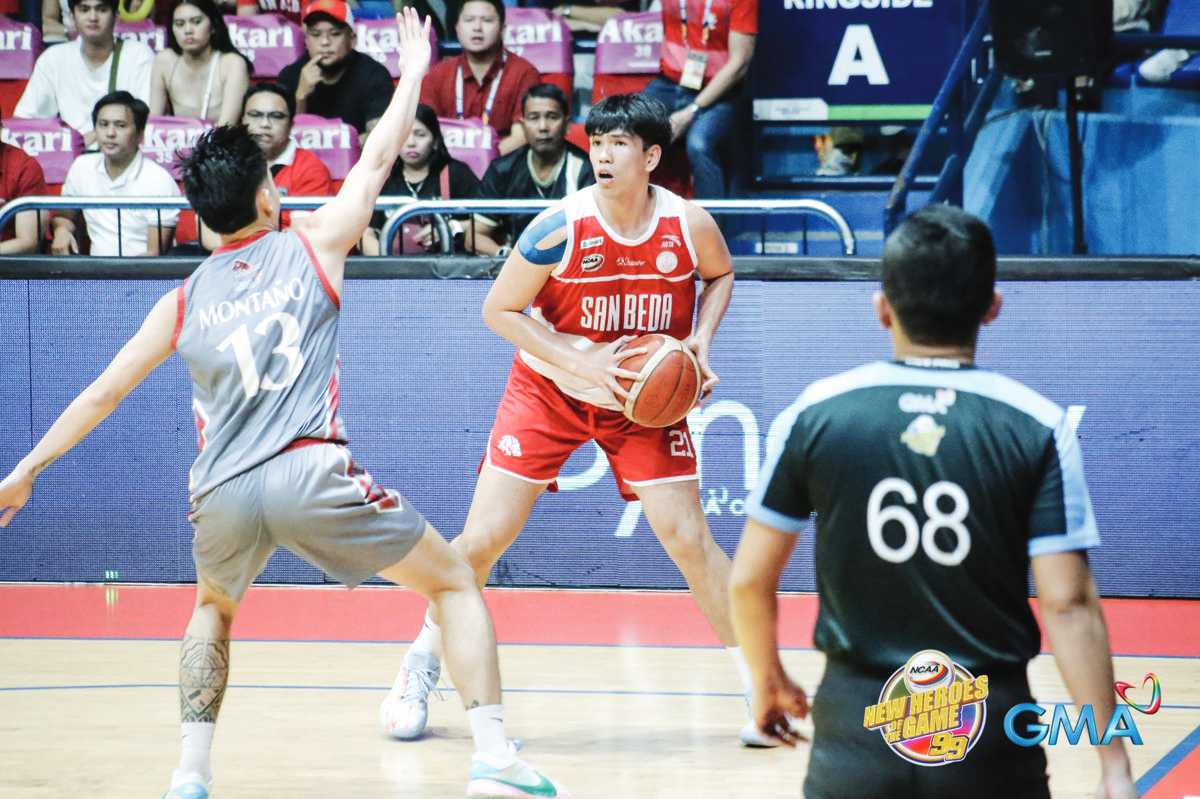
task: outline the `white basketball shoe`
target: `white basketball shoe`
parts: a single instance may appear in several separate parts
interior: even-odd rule
[[[213,780],[207,779],[198,773],[190,772],[181,772],[177,770],[173,772],[170,789],[163,795],[162,799],[209,799]]]
[[[422,735],[427,725],[429,694],[437,691],[438,698],[443,698],[436,688],[440,678],[440,661],[431,655],[409,653],[388,695],[381,704],[379,710],[379,724],[384,733],[397,740],[415,740]]]

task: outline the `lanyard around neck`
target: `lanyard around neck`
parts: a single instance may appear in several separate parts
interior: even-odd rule
[[[504,71],[506,59],[506,51],[502,51],[500,58],[500,68],[493,78],[482,115],[483,124],[488,124]],[[463,62],[459,62],[456,72],[456,119],[464,119],[464,83]]]
[[[713,0],[705,0],[704,8],[701,22],[702,30],[702,46],[706,46],[708,41],[711,29],[715,27],[716,21],[712,14],[712,10]],[[680,23],[681,27],[683,43],[686,48],[688,41],[687,22],[688,18],[687,11],[687,0],[679,0],[680,16]]]

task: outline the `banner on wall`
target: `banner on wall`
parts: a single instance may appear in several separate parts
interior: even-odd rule
[[[1081,440],[1085,470],[1104,545],[1088,556],[1104,595],[1200,597],[1200,546],[1194,534],[1200,499],[1193,483],[1200,472],[1200,377],[1194,366],[1200,355],[1200,282],[1005,282],[1003,314],[982,333],[980,364],[1024,382],[1069,410]],[[342,404],[355,458],[384,486],[398,490],[449,537],[462,530],[480,462],[513,356],[513,348],[485,328],[478,313],[490,281],[374,280],[347,282],[341,324]],[[42,474],[32,502],[0,540],[0,580],[100,580],[106,571],[118,571],[124,581],[192,581],[186,475],[196,451],[187,369],[172,357],[84,442]],[[763,472],[766,438],[781,427],[781,414],[809,382],[890,355],[890,341],[873,316],[870,282],[756,282],[740,281],[712,351],[712,366],[722,380],[711,402],[688,417],[701,470],[700,499],[715,539],[732,554],[745,524],[745,500]],[[0,431],[0,472],[11,467],[134,332],[153,303],[176,284],[160,281],[0,280],[0,318],[4,318],[5,380],[0,381]],[[683,579],[654,536],[638,504],[621,502],[605,456],[589,443],[576,452],[559,473],[560,492],[540,498],[524,531],[495,568],[493,583],[521,586],[684,588]],[[275,555],[261,579],[266,582],[323,582],[324,575],[288,552]],[[807,530],[782,581],[783,590],[814,590],[813,535]],[[120,302],[96,303],[96,296],[120,297]]]
[[[771,122],[810,121],[917,121],[925,118],[973,19],[974,2],[959,0],[766,0],[760,2],[759,32],[752,66],[753,108],[755,120]]]

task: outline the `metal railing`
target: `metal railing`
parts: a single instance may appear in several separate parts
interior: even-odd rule
[[[161,212],[169,210],[192,210],[185,197],[105,197],[59,196],[45,195],[23,197],[12,200],[0,207],[0,230],[19,213],[33,211],[71,210],[114,209],[118,212],[118,256],[123,257],[123,238],[121,234],[120,215],[121,210],[154,210],[159,212],[158,224],[161,228]],[[281,210],[288,211],[317,209],[333,199],[328,196],[281,196]],[[416,202],[413,197],[388,195],[379,197],[375,207],[379,210],[388,211]],[[443,241],[449,240],[450,235],[444,219],[435,216],[434,222]]]
[[[454,215],[504,213],[535,214],[554,204],[559,200],[421,200],[407,205],[391,215],[381,232],[380,243],[387,243],[385,250],[390,255],[399,226],[414,216],[447,214]],[[765,200],[695,200],[697,205],[715,214],[761,214],[763,218],[762,238],[765,242],[765,216],[774,213],[794,213],[818,216],[828,221],[839,233],[844,255],[854,255],[856,246],[855,237],[848,223],[836,209],[821,201],[805,199],[769,199]]]
[[[929,144],[943,123],[943,118],[949,116],[947,124],[955,152],[945,160],[929,198],[930,204],[950,199],[961,206],[963,177],[966,161],[1004,76],[991,64],[990,53],[985,51],[985,39],[989,34],[990,2],[983,0],[974,21],[939,90],[929,114],[922,125],[909,156],[896,180],[884,210],[884,234],[889,235],[900,222],[907,208],[907,197]],[[977,87],[973,101],[970,95],[971,87]]]
[[[377,210],[393,210],[380,234],[381,254],[392,254],[393,243],[403,222],[419,215],[430,215],[446,252],[452,239],[444,216],[480,213],[538,213],[558,200],[449,200],[419,201],[407,196],[381,196],[376,203]],[[127,210],[153,209],[158,211],[191,209],[183,197],[87,197],[29,196],[13,200],[0,208],[0,229],[18,213],[31,211],[106,209]],[[855,237],[844,217],[827,203],[804,199],[773,199],[769,200],[699,200],[697,204],[715,214],[759,214],[763,216],[762,236],[765,241],[765,217],[772,213],[794,213],[817,216],[826,220],[837,230],[845,256],[855,254]],[[291,196],[281,198],[281,210],[308,210],[320,207],[329,201],[330,197]]]

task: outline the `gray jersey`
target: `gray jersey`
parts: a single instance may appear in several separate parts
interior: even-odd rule
[[[224,482],[276,456],[298,439],[347,440],[347,433],[339,415],[338,300],[307,242],[295,231],[265,233],[213,252],[178,290],[182,321],[176,333],[176,348],[187,364],[193,381],[193,410],[197,431],[199,454],[190,472],[189,489],[193,503]]]

